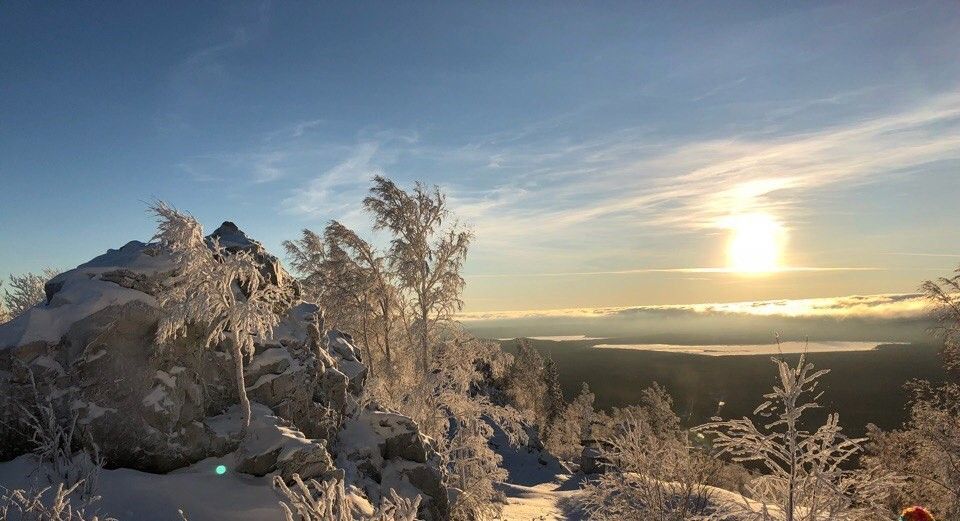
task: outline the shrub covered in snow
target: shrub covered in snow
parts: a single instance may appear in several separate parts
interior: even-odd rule
[[[118,521],[113,518],[103,518],[96,515],[87,515],[82,508],[76,508],[71,501],[71,496],[84,484],[81,480],[69,487],[60,482],[54,487],[46,487],[39,490],[33,490],[29,491],[20,489],[0,493],[0,521]]]
[[[680,428],[680,421],[671,408],[672,401],[662,388],[655,386],[644,391],[642,404],[628,408],[615,410],[607,425],[599,426],[595,431],[599,431],[596,447],[603,471],[594,482],[588,484],[584,493],[584,507],[592,519],[611,520],[638,518],[660,521],[677,521],[699,519],[712,519],[715,512],[711,486],[707,486],[719,470],[722,464],[708,455],[689,446],[687,431]]]
[[[282,499],[280,503],[286,521],[416,521],[420,498],[409,499],[401,497],[392,489],[375,510],[365,500],[355,494],[348,494],[342,479],[335,478],[322,482],[312,479],[305,481],[298,475],[294,475],[290,486],[278,476],[274,478],[273,485]]]
[[[761,467],[764,472],[748,485],[748,498],[725,505],[737,519],[764,521],[857,521],[891,517],[886,501],[892,491],[901,481],[897,475],[876,466],[858,467],[856,461],[866,440],[849,438],[842,433],[837,414],[830,414],[825,424],[810,433],[801,427],[801,418],[807,411],[820,406],[806,397],[813,394],[816,401],[818,381],[829,370],[816,370],[802,355],[795,367],[780,359],[773,359],[779,373],[779,383],[754,412],[764,420],[760,427],[749,418],[713,422],[698,427],[697,431],[709,435],[719,457],[728,457],[737,462],[749,462]]]
[[[5,289],[0,307],[0,323],[20,315],[28,309],[45,302],[46,298],[44,287],[46,282],[57,275],[56,271],[48,268],[39,273],[27,273],[20,275],[10,274],[8,281],[9,289]]]

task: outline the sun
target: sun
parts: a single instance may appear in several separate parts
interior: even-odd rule
[[[734,272],[749,274],[761,274],[775,272],[780,269],[781,256],[785,233],[781,224],[768,213],[752,213],[734,216],[725,221],[725,225],[729,228],[731,232],[727,249],[728,269]]]

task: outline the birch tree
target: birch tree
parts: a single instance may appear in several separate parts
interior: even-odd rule
[[[331,247],[340,247],[351,251],[351,261],[365,274],[364,303],[372,303],[376,309],[376,321],[380,329],[381,343],[388,367],[393,367],[391,344],[391,335],[399,297],[393,282],[393,274],[388,270],[387,261],[371,244],[359,237],[356,233],[334,219],[325,230],[325,236]]]
[[[302,229],[301,238],[293,241],[287,240],[282,243],[289,259],[291,267],[299,275],[298,279],[301,285],[304,298],[310,300],[319,302],[322,298],[326,284],[326,274],[323,267],[327,257],[326,246],[323,237],[308,229]]]
[[[388,231],[392,237],[388,258],[390,267],[396,273],[401,289],[410,295],[409,301],[416,321],[421,369],[427,374],[431,362],[430,335],[431,326],[440,320],[448,318],[462,307],[461,293],[465,283],[460,273],[472,237],[471,233],[455,222],[444,228],[449,215],[444,194],[436,186],[431,189],[418,182],[410,194],[382,176],[375,176],[369,196],[364,199],[364,206],[374,217],[375,229]]]

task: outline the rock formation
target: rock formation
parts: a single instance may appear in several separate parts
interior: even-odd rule
[[[234,456],[234,470],[255,475],[277,473],[286,479],[293,474],[321,479],[340,475],[365,491],[372,502],[392,488],[405,497],[422,495],[421,514],[430,520],[447,517],[447,495],[442,483],[442,467],[432,443],[409,418],[358,403],[368,372],[350,335],[337,330],[323,331],[322,311],[314,304],[299,302],[300,286],[259,243],[250,239],[232,223],[226,222],[207,239],[218,238],[227,251],[249,250],[262,262],[265,276],[284,290],[283,318],[271,337],[256,339],[256,353],[244,369],[248,396],[254,404],[252,422],[246,439],[238,439],[240,420],[231,359],[226,347],[205,348],[201,328],[167,345],[157,345],[154,336],[161,312],[154,297],[176,268],[170,257],[156,245],[133,241],[53,278],[46,286],[47,302],[0,326],[0,460],[8,460],[32,449],[24,424],[25,413],[38,403],[50,403],[65,422],[74,419],[105,457],[107,466],[163,473],[212,457]]]

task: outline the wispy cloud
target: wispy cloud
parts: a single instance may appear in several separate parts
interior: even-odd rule
[[[477,214],[478,226],[496,236],[513,236],[535,229],[537,234],[604,222],[621,224],[628,219],[630,227],[666,231],[716,228],[727,215],[745,212],[766,211],[790,218],[799,217],[816,191],[878,182],[891,175],[907,172],[922,173],[920,167],[933,162],[960,158],[960,95],[952,94],[881,117],[840,124],[819,131],[793,135],[741,136],[684,143],[658,140],[644,131],[631,131],[590,142],[553,147],[537,142],[535,152],[523,147],[492,152],[499,168],[519,173],[507,183],[466,203]],[[519,193],[511,188],[530,186]]]
[[[884,252],[883,255],[900,256],[928,257],[945,258],[960,258],[960,254],[927,253],[919,252]]]
[[[352,148],[347,156],[332,167],[309,180],[305,185],[295,190],[294,194],[283,200],[284,211],[315,216],[328,216],[336,214],[336,210],[350,206],[356,206],[362,197],[362,192],[372,177],[382,171],[381,167],[376,163],[375,158],[379,150],[379,144],[375,142],[362,142]]]
[[[647,268],[619,270],[567,272],[527,273],[483,274],[468,275],[467,278],[515,278],[538,277],[562,277],[585,276],[620,275],[656,273],[718,274],[743,274],[739,271],[734,269],[722,267],[693,267],[691,268]],[[782,267],[770,273],[818,272],[841,271],[885,271],[887,268],[871,267]]]

